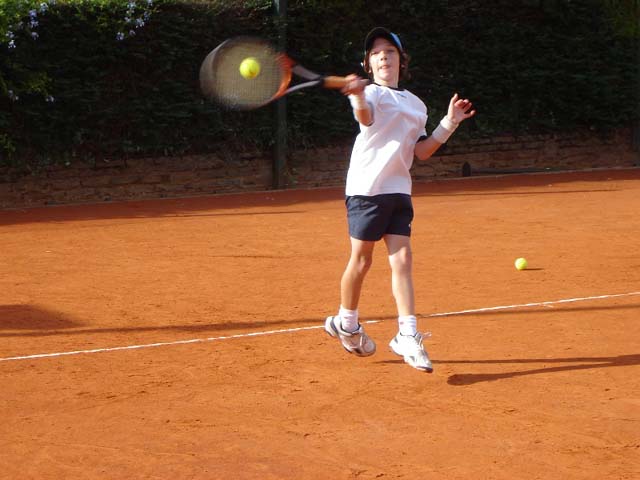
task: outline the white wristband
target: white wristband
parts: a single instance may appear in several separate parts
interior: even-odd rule
[[[435,140],[442,144],[446,143],[455,130],[459,124],[452,121],[446,116],[444,116],[437,128],[433,131],[432,136]]]
[[[364,93],[361,93],[357,95],[349,95],[348,97],[352,107],[355,110],[366,110],[369,108],[368,107]]]

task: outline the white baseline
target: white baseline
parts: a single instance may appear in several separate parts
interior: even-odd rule
[[[35,354],[0,358],[0,362],[26,360],[38,359],[76,355],[141,349],[209,342],[270,335],[297,332],[324,328],[324,325],[312,326],[245,333],[223,336],[182,340],[135,345],[110,347],[80,350],[61,352]],[[430,318],[463,315],[484,312],[522,308],[529,308],[585,301],[607,299],[640,295],[640,291],[634,292],[583,297],[557,300],[480,308],[450,312],[436,313],[421,316],[425,318]],[[362,323],[379,323],[378,319]]]

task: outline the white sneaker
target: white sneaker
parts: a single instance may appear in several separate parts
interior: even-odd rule
[[[374,342],[364,331],[362,325],[354,332],[350,333],[343,330],[341,324],[339,316],[328,316],[325,322],[325,330],[331,337],[336,337],[341,341],[342,345],[347,352],[352,353],[358,356],[369,356],[374,354],[376,350],[376,346]]]
[[[412,336],[408,335],[401,335],[399,332],[391,341],[389,345],[393,352],[400,356],[404,356],[404,361],[416,369],[429,373],[433,372],[433,367],[426,351],[423,346],[423,336],[420,332]]]

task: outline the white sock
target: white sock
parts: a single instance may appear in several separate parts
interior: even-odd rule
[[[398,318],[399,330],[402,335],[409,335],[414,336],[417,332],[417,319],[415,315],[409,315],[405,316],[399,316]]]
[[[341,320],[341,326],[344,331],[349,332],[355,332],[359,328],[358,315],[358,310],[350,310],[343,308],[341,305],[339,311],[339,316]]]

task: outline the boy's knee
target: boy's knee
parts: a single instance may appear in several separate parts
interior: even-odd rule
[[[373,262],[373,260],[371,256],[360,256],[357,261],[358,269],[359,271],[364,273],[368,271],[370,268]]]
[[[402,271],[410,271],[412,263],[412,255],[410,249],[402,249],[389,257],[390,264],[393,270]]]
[[[358,274],[364,274],[370,269],[373,260],[371,255],[357,255],[352,257],[350,264],[356,270]]]

